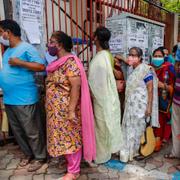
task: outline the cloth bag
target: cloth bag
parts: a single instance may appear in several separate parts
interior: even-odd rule
[[[144,133],[141,137],[140,142],[140,151],[139,149],[140,154],[144,156],[144,157],[148,156],[154,152],[156,144],[156,141],[153,129],[150,124],[150,120],[149,122],[147,122],[147,118],[145,119],[146,123],[146,128]]]

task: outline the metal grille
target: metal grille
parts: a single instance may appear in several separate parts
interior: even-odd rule
[[[165,44],[167,48],[170,48],[170,43],[171,41],[170,34],[172,34],[173,28],[173,14],[167,11],[160,6],[146,0],[45,0],[46,27],[46,31],[47,39],[48,40],[52,32],[56,30],[61,30],[65,32],[71,36],[73,40],[74,44],[74,50],[78,55],[86,64],[90,60],[93,55],[93,51],[92,40],[93,33],[98,26],[106,24],[105,23],[106,18],[119,14],[123,12],[127,12],[160,22],[165,23],[165,38]]]

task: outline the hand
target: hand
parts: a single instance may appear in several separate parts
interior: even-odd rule
[[[160,81],[158,81],[158,88],[164,89],[165,86],[163,85],[165,84]]]
[[[149,105],[146,110],[145,115],[147,117],[151,116],[152,110],[152,109]]]
[[[67,119],[70,120],[72,120],[76,118],[75,112],[73,111],[69,111]]]
[[[116,61],[120,61],[118,62],[125,61],[125,59],[122,55],[118,54],[116,54],[114,58],[115,60]]]
[[[123,92],[125,88],[125,81],[123,80],[117,80],[116,83],[117,88],[118,92]]]
[[[13,57],[15,58],[10,58],[8,63],[12,66],[20,66],[22,62],[19,58]]]
[[[180,134],[177,136],[178,140],[180,140]]]

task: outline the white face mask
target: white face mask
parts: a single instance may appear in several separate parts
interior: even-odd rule
[[[5,46],[9,46],[10,45],[9,40],[5,40],[1,35],[0,38],[0,43],[4,45]]]

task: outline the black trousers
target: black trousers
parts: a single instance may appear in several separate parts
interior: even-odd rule
[[[33,157],[38,160],[45,159],[46,157],[45,137],[42,123],[40,113],[38,106],[38,104],[34,104],[32,105],[5,105],[5,107],[9,122],[17,142],[25,155]]]

